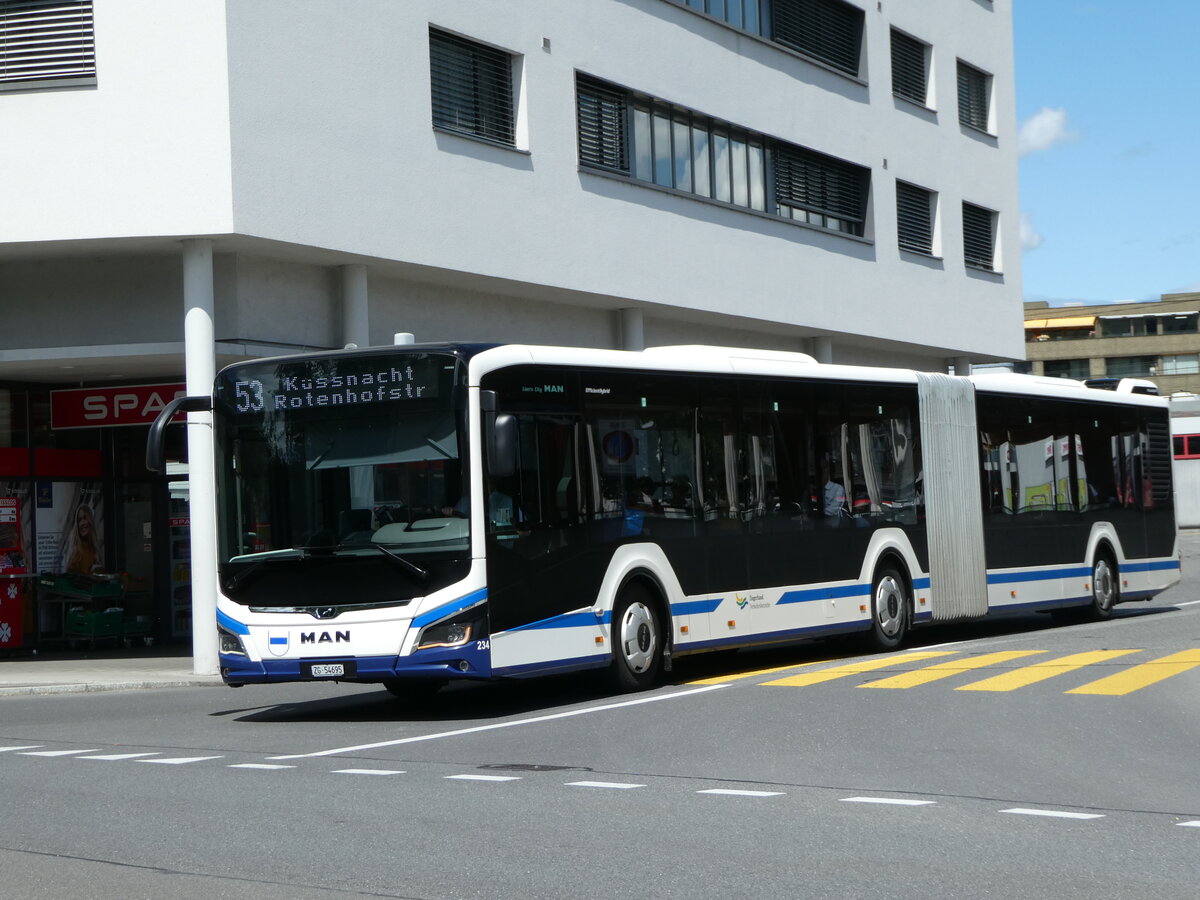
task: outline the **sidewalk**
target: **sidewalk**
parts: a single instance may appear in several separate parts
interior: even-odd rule
[[[189,648],[154,648],[65,652],[20,653],[10,658],[0,656],[0,697],[58,693],[70,693],[211,685],[223,685],[220,676],[193,675],[193,663]]]

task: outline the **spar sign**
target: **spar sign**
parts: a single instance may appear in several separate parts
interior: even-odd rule
[[[145,385],[58,390],[51,392],[51,426],[53,430],[121,426],[147,425],[152,423],[160,411],[173,399],[186,393],[185,384]],[[176,420],[183,421],[186,415],[181,413]]]

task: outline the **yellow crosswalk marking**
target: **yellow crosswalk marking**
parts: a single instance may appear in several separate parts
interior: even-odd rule
[[[711,685],[724,684],[732,681],[748,679],[756,677],[770,675],[785,671],[790,671],[798,668],[833,661],[828,659],[801,663],[795,663],[788,665],[769,668],[753,671],[738,671],[724,675],[685,682],[689,685]]]
[[[1002,692],[1010,691],[1049,679],[1058,675],[1133,653],[1142,652],[1138,650],[1102,650],[1078,653],[1024,667],[962,686],[955,688],[959,691],[979,691]]]
[[[1072,694],[1115,696],[1125,695],[1196,667],[1200,666],[1200,650],[1194,649],[1176,653],[1132,667],[1126,670],[1090,683],[1066,692]]]
[[[1046,652],[1039,650],[1016,650],[990,653],[968,658],[945,662],[904,673],[888,678],[859,685],[863,688],[904,689],[926,684],[972,670]]]
[[[804,686],[821,683],[856,674],[883,669],[931,658],[954,655],[956,651],[921,651],[884,658],[875,658],[819,671],[800,674],[762,683],[773,686]]]

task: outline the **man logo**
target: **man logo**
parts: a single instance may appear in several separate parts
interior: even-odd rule
[[[268,632],[268,646],[272,655],[279,657],[286,655],[289,649],[290,643],[290,638],[287,632],[282,633]]]

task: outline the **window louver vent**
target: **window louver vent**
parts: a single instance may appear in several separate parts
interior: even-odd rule
[[[96,74],[92,0],[0,0],[0,88],[28,87],[70,83],[93,83]]]

